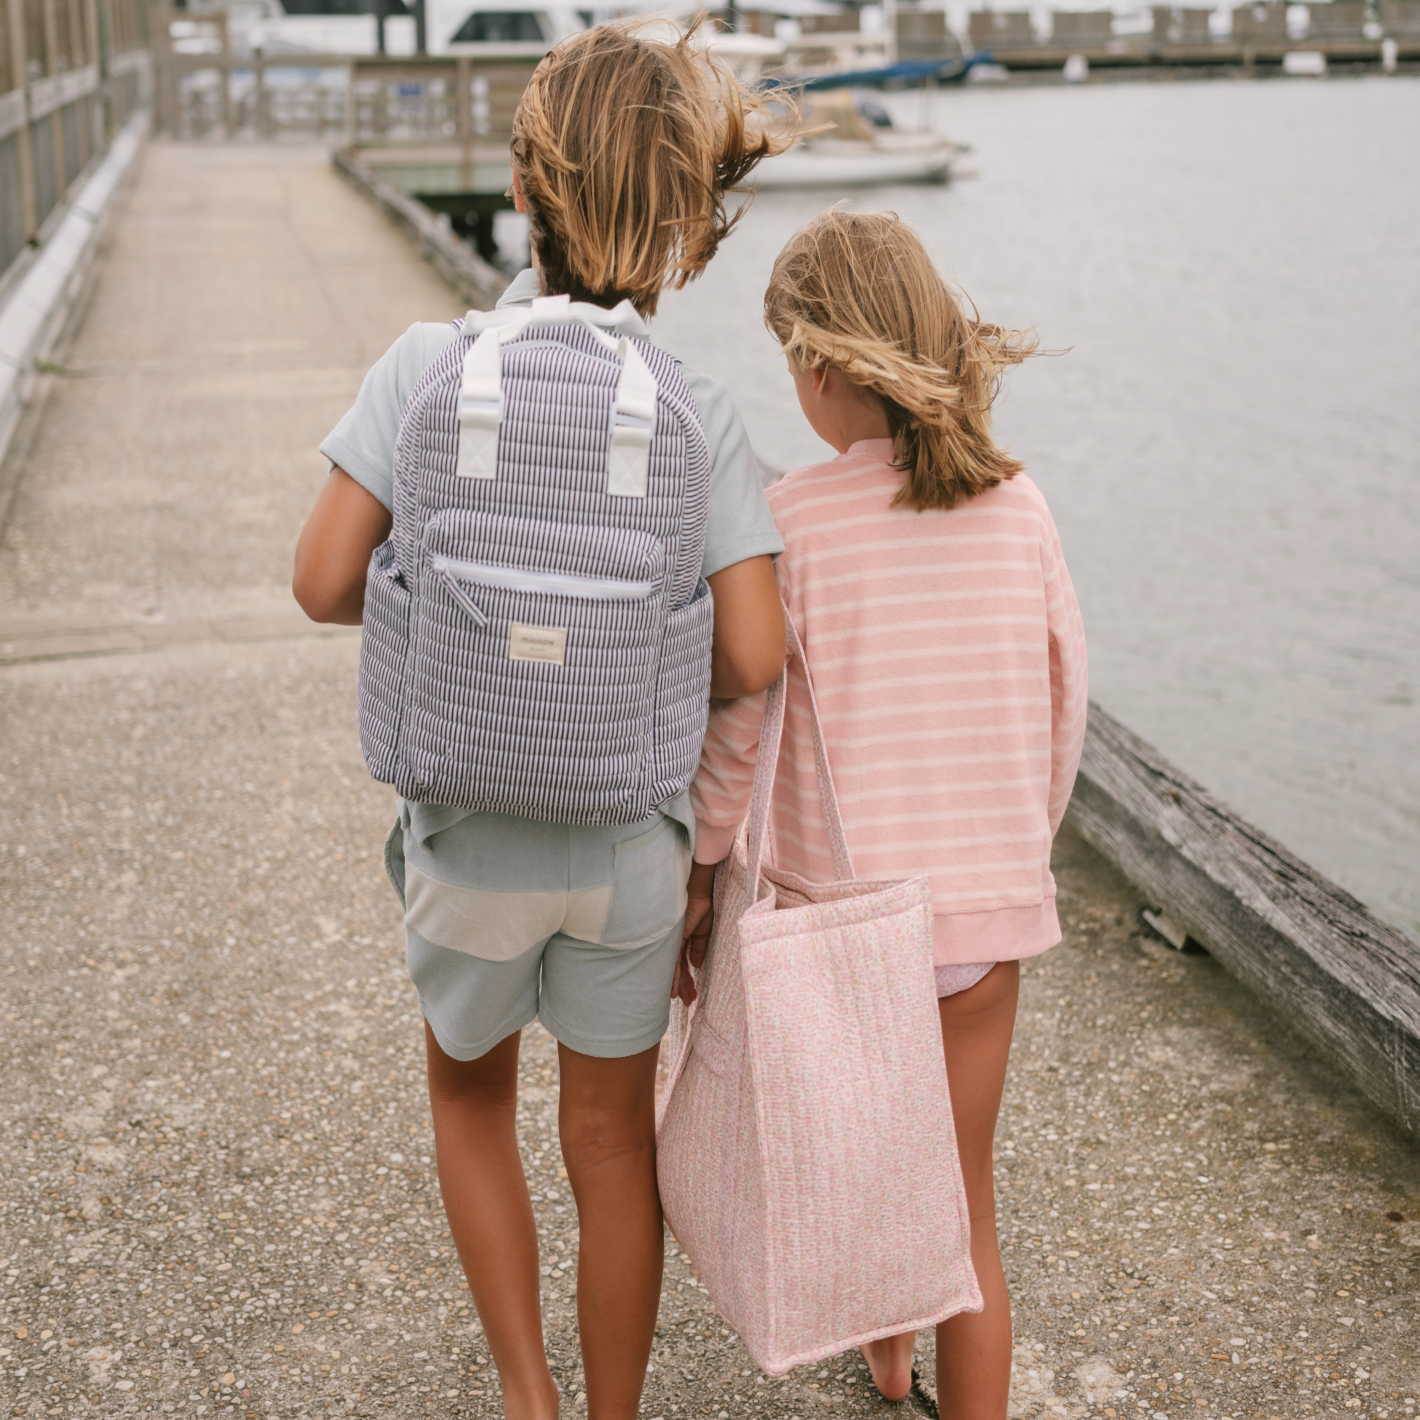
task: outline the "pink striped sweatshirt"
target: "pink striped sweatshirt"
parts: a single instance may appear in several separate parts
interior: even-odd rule
[[[855,873],[862,877],[932,876],[936,966],[1006,960],[1039,955],[1060,940],[1049,854],[1073,787],[1083,742],[1087,700],[1085,640],[1080,615],[1051,514],[1034,482],[1022,474],[950,511],[892,507],[903,476],[891,466],[892,442],[870,439],[827,463],[792,472],[767,492],[786,549],[776,564],[780,588],[808,656]],[[712,864],[727,856],[747,811],[765,698],[713,703],[699,770],[690,792],[697,822],[695,860]],[[806,684],[797,663],[790,668],[784,741],[771,803],[772,850],[775,864],[818,881],[833,878],[832,860],[818,802]]]

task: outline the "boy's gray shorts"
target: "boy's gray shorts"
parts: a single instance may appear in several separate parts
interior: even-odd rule
[[[420,843],[409,828],[407,809],[387,844],[387,865],[405,900],[408,968],[426,1018],[441,1049],[454,1059],[473,1060],[536,1018],[561,1042],[580,1053],[601,1057],[627,1057],[655,1046],[668,1028],[670,989],[680,945],[690,854],[684,828],[663,814],[639,825],[591,830],[499,819],[504,831],[493,846],[486,823],[463,822]],[[508,891],[472,883],[527,880],[527,864],[537,858],[536,880],[561,882],[558,891]],[[565,845],[565,864],[545,862]]]

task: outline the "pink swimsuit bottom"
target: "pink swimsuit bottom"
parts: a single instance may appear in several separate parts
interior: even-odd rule
[[[939,999],[965,991],[983,979],[996,964],[994,961],[986,963],[958,964],[935,967],[935,974],[937,994]]]

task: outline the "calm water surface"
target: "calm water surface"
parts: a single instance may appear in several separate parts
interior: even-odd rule
[[[1355,81],[1224,82],[945,92],[931,98],[930,122],[975,149],[964,163],[976,173],[942,189],[895,187],[858,195],[859,205],[895,208],[920,228],[944,271],[961,282],[987,318],[1035,327],[1044,345],[1069,351],[1009,375],[997,427],[1043,489],[1058,521],[1090,635],[1092,696],[1232,805],[1399,925],[1420,936],[1420,183],[1420,81],[1381,78]],[[764,461],[788,469],[832,454],[803,423],[777,349],[760,322],[762,293],[774,254],[796,227],[833,198],[825,194],[763,194],[698,286],[667,298],[655,327],[659,341],[730,386]],[[900,123],[918,120],[920,97],[893,96]]]

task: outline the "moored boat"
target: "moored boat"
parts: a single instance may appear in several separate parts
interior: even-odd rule
[[[747,181],[758,190],[818,188],[853,188],[884,184],[948,181],[956,146],[935,134],[892,134],[893,142],[881,136],[861,142],[830,138],[803,143],[778,156],[763,162]]]
[[[875,185],[948,181],[957,146],[932,129],[899,129],[884,110],[866,98],[859,100],[847,88],[802,95],[799,122],[802,139],[787,151],[760,164],[748,181],[758,190],[818,188],[855,188]]]

